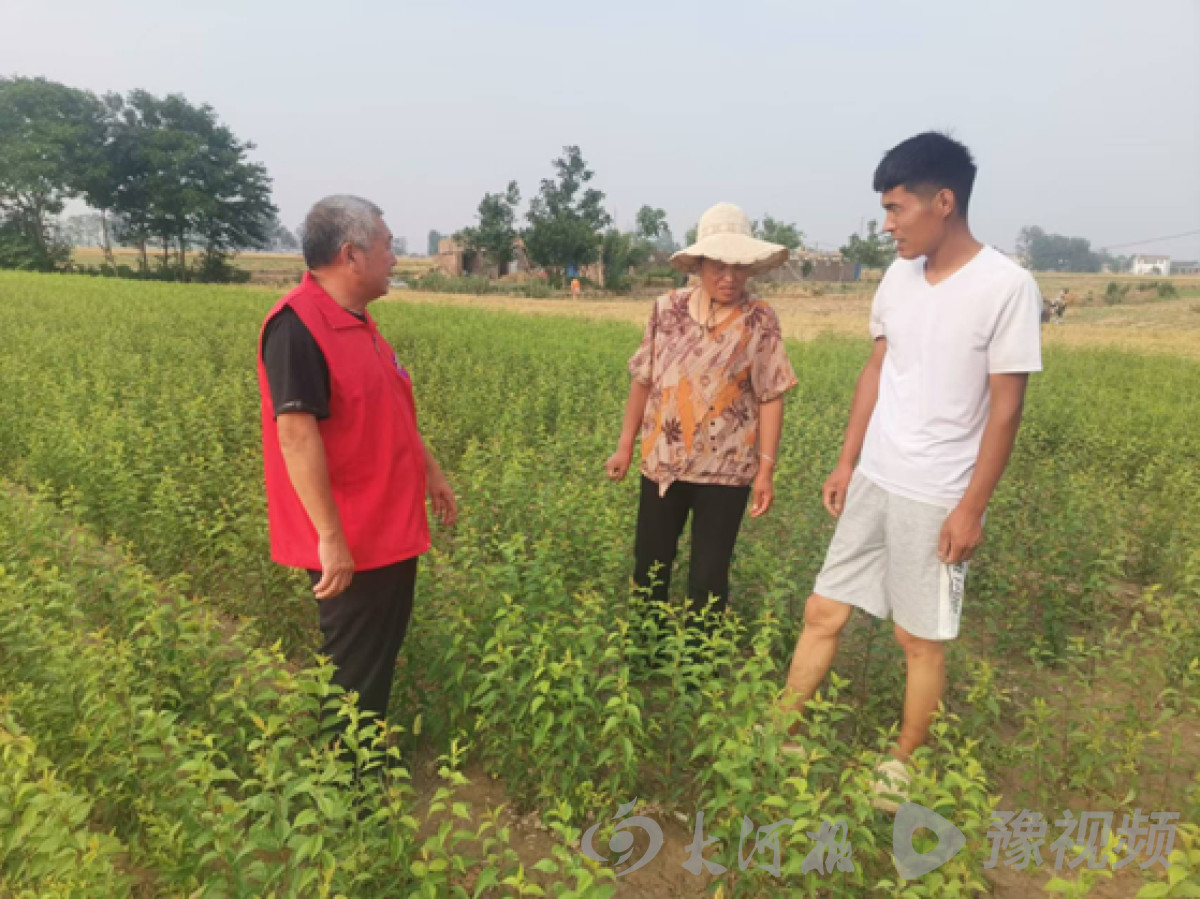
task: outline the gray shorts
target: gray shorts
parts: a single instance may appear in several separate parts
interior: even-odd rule
[[[952,508],[913,500],[890,492],[856,471],[849,485],[845,505],[813,592],[820,596],[863,609],[878,618],[889,618],[912,635],[929,640],[951,640],[958,635],[968,562],[948,566],[939,561],[937,551],[941,529]]]

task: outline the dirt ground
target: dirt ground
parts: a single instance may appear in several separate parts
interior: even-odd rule
[[[643,868],[617,880],[616,899],[693,899],[713,895],[713,889],[730,875],[693,874],[682,866],[691,856],[688,847],[694,839],[694,818],[684,820],[641,805],[636,811],[657,821],[663,833],[663,844],[656,856]],[[490,810],[502,807],[500,822],[510,830],[510,846],[516,851],[528,872],[539,859],[551,857],[559,838],[542,826],[536,814],[520,816],[513,812],[503,786],[475,765],[464,772],[471,782],[455,791],[453,799],[467,803],[476,822]],[[1045,865],[1031,871],[1017,871],[1002,864],[984,873],[990,896],[1000,899],[1019,899],[1045,895],[1044,886],[1057,874],[1071,880],[1079,875],[1077,870],[1052,871],[1053,862],[1044,856]],[[1098,899],[1124,899],[1135,894],[1144,883],[1135,866],[1117,873],[1113,880],[1101,882],[1088,894]],[[418,806],[420,817],[436,784],[432,771],[427,769],[415,784],[423,798]],[[645,856],[648,840],[643,831],[630,829],[635,838],[629,865]],[[432,833],[445,817],[434,816],[423,828],[423,833]],[[600,855],[606,855],[606,847],[596,841],[594,848]],[[546,887],[553,883],[553,878],[542,878]],[[716,851],[710,848],[706,857],[713,859]],[[729,847],[721,846],[722,862]],[[1001,808],[1013,805],[1002,801]],[[571,851],[581,851],[579,846],[573,846]]]
[[[708,875],[695,876],[682,866],[688,857],[687,845],[692,842],[691,821],[685,826],[674,818],[639,806],[636,812],[655,818],[663,832],[663,845],[652,861],[643,868],[616,882],[616,899],[687,899],[709,895],[705,890],[714,878]],[[554,847],[560,844],[559,837],[543,827],[536,813],[521,816],[513,812],[503,784],[491,778],[479,767],[473,766],[464,771],[470,782],[454,791],[454,799],[466,803],[471,811],[473,821],[481,820],[490,809],[503,808],[499,821],[510,829],[510,846],[517,852],[528,873],[540,859],[552,857]],[[415,783],[423,799],[418,807],[421,814],[436,783],[432,770],[426,770]],[[643,831],[631,828],[635,838],[630,864],[643,857],[649,843]],[[423,832],[433,832],[443,816],[436,816],[423,827]],[[607,854],[607,847],[595,839],[594,848],[601,855]],[[541,878],[548,889],[554,878]],[[571,851],[582,852],[581,846],[571,846]]]

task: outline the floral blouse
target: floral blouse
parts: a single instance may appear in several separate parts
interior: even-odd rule
[[[655,303],[641,344],[627,365],[634,379],[651,387],[641,430],[643,474],[657,483],[662,496],[674,480],[739,486],[751,484],[759,469],[758,438],[759,404],[776,399],[798,383],[785,351],[778,317],[768,304],[754,297],[743,298],[737,311],[710,331],[689,314],[690,288],[662,295]]]

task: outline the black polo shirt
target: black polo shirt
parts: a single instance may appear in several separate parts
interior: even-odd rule
[[[264,330],[262,350],[270,394],[275,415],[294,413],[312,414],[319,420],[328,418],[331,392],[329,371],[326,359],[315,339],[294,310],[285,306],[267,324]],[[358,318],[365,321],[365,313],[352,313]]]

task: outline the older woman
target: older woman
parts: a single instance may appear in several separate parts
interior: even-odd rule
[[[731,558],[748,500],[752,518],[766,513],[774,500],[773,475],[781,430],[784,393],[798,383],[783,347],[779,318],[766,303],[746,293],[747,279],[784,263],[788,249],[752,237],[750,221],[738,207],[723,203],[709,209],[699,221],[697,242],[671,257],[676,269],[698,275],[700,285],[667,293],[656,301],[642,343],[628,364],[632,379],[618,448],[605,464],[609,478],[620,481],[630,467],[636,432],[642,435],[641,488],[635,545],[634,585],[648,589],[651,600],[666,600],[679,538],[690,513],[692,520],[692,554],[687,597],[692,610],[712,602],[711,613],[722,614],[728,602]]]

